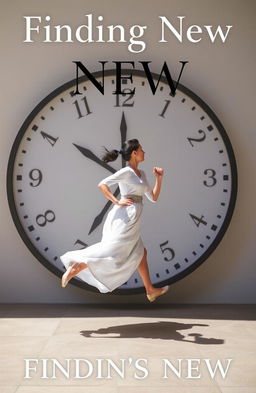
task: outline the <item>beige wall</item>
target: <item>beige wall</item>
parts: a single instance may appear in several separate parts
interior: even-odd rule
[[[12,220],[8,207],[5,184],[6,169],[11,146],[23,121],[37,103],[56,87],[73,78],[74,74],[73,60],[81,60],[93,69],[99,69],[97,60],[152,60],[152,71],[158,72],[164,60],[171,64],[177,64],[179,60],[190,60],[181,82],[203,98],[218,116],[229,134],[237,160],[239,185],[236,207],[231,223],[222,241],[209,259],[190,275],[173,285],[171,292],[158,302],[167,303],[254,303],[256,299],[255,283],[256,279],[255,214],[256,187],[255,170],[256,165],[255,96],[255,2],[247,0],[187,0],[129,1],[71,0],[15,1],[1,3],[1,92],[0,193],[1,229],[0,246],[1,254],[0,302],[83,302],[87,303],[130,302],[145,303],[144,295],[122,296],[94,294],[70,285],[64,291],[60,286],[60,280],[39,263],[29,251],[21,239]],[[24,38],[24,15],[50,15],[56,24],[80,25],[84,23],[83,14],[103,15],[105,24],[121,24],[128,28],[133,24],[148,25],[144,38],[147,44],[146,51],[135,55],[128,51],[127,44],[52,44],[48,43],[26,44],[22,42]],[[195,44],[185,41],[182,45],[172,37],[167,44],[156,43],[160,33],[159,15],[164,15],[174,21],[178,15],[186,15],[185,25],[234,25],[225,44],[218,43],[212,44],[204,35],[201,43]]]

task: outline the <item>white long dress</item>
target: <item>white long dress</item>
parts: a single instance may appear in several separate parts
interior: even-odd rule
[[[138,197],[136,202],[128,206],[121,206],[114,204],[107,216],[103,228],[102,237],[101,241],[81,250],[68,251],[63,255],[59,257],[66,268],[73,262],[85,262],[88,267],[80,272],[76,277],[97,288],[102,293],[110,292],[124,283],[130,278],[137,268],[144,254],[144,246],[140,235],[141,217],[143,206],[143,202],[138,202]],[[140,178],[130,166],[126,166],[118,171],[102,180],[98,185],[103,184],[110,186],[118,183],[120,190],[121,198],[127,195],[131,196],[136,195],[141,197],[145,194],[150,201],[154,203],[152,189],[148,182],[144,171],[140,170],[141,176]]]

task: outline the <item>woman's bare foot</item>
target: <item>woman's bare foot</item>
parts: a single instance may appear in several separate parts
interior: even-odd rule
[[[85,263],[75,263],[72,267],[71,271],[68,275],[68,280],[70,280],[71,279],[81,271],[87,267],[87,264]]]
[[[80,262],[82,263],[76,263],[71,266],[70,265],[64,274],[63,273],[62,280],[62,287],[65,287],[71,279],[81,271],[86,268],[87,268],[87,265],[88,264]]]
[[[150,302],[151,302],[155,301],[158,297],[166,293],[170,288],[170,286],[166,286],[161,288],[156,288],[152,287],[148,292],[147,290],[147,297]]]
[[[152,295],[153,293],[157,295],[161,293],[162,292],[162,288],[156,288],[152,286],[152,287],[147,289],[146,293],[148,294],[146,295]]]

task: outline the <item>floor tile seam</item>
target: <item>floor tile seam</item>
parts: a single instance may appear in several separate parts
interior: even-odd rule
[[[92,387],[96,388],[105,387],[106,389],[106,385],[104,385],[104,380],[103,382],[98,384],[93,383],[83,384],[85,385],[79,384],[51,384],[53,385],[45,384],[46,385],[40,384],[35,385],[25,384],[21,384],[17,387],[22,387],[27,386],[25,387],[48,388],[56,388],[54,387],[61,388],[67,388],[65,387],[72,388],[83,388],[84,390],[84,392],[87,387]],[[117,385],[110,385],[107,387],[112,388],[113,386],[116,387],[117,387]],[[3,385],[6,386],[8,385]],[[130,384],[129,386],[131,386]],[[152,385],[151,386],[152,388]]]
[[[63,318],[57,318],[59,319],[58,323],[57,323],[55,328],[51,335],[52,336],[57,336],[57,334],[55,334],[61,323],[61,319]]]
[[[29,339],[36,338],[48,338],[48,339],[53,336],[51,335],[33,335],[30,334],[26,335],[5,335],[1,336],[0,334],[0,338],[3,337],[9,338],[12,337],[23,339],[26,338],[31,338]]]
[[[220,393],[224,393],[222,388],[226,388],[231,389],[235,388],[242,389],[253,388],[256,386],[248,386],[243,385],[239,386],[235,385],[231,386],[214,386],[210,384],[202,385],[194,385],[190,386],[184,385],[178,385],[172,384],[168,386],[165,386],[165,388],[173,387],[192,388],[207,388],[205,387],[212,388],[217,388]],[[92,384],[80,385],[76,384],[74,385],[70,384],[48,385],[33,385],[19,384],[16,389],[13,393],[17,392],[18,388],[26,386],[39,388],[42,387],[48,388],[53,386],[59,388],[68,387],[68,388],[72,387],[76,388],[93,387],[98,387],[105,386],[102,384]],[[115,386],[118,387],[128,387],[136,389],[138,386],[127,384],[129,385],[116,384],[114,385],[109,385],[109,387]],[[158,385],[154,384],[153,387],[155,388],[159,388],[164,386],[161,382]],[[152,383],[150,384],[144,384],[141,388],[151,387],[152,389]],[[5,387],[10,386],[8,385],[0,385],[0,386]]]
[[[221,393],[223,393],[222,390],[222,388],[234,388],[239,389],[244,388],[248,389],[246,388],[254,388],[255,390],[255,384],[253,385],[247,385],[249,384],[245,385],[244,384],[242,385],[219,385],[218,383],[218,387],[221,389]]]
[[[220,385],[217,381],[211,380],[210,379],[211,383],[203,383],[199,385],[197,383],[196,385],[192,384],[190,384],[194,387],[198,387],[202,388],[207,387],[215,387],[222,391],[222,388],[253,388],[256,386],[252,385],[233,385],[235,384],[227,385]],[[49,383],[52,381],[47,381],[45,382],[49,382],[45,384],[30,384],[26,382],[28,381],[24,381],[24,383],[16,385],[16,390],[13,392],[15,393],[20,386],[39,387],[49,387]],[[65,383],[57,383],[59,384],[54,384],[50,386],[52,387],[81,387],[80,383],[71,384]],[[118,387],[128,386],[131,387],[136,387],[134,384],[125,384],[120,381],[120,383],[118,380],[114,381],[112,380],[108,380],[110,384],[114,382]],[[103,381],[98,383],[92,382],[86,383],[86,386],[97,386],[101,387],[107,381]],[[147,386],[152,387],[152,382],[148,381],[148,384],[141,384],[141,388],[143,388]],[[153,387],[160,387],[157,385],[159,385],[163,386],[163,382],[159,380]],[[181,387],[185,387],[184,388],[188,387],[189,383],[186,383],[184,381]],[[5,387],[13,386],[14,385],[10,385],[2,384],[0,382],[0,386]],[[172,384],[171,384],[171,386],[177,386]],[[140,386],[137,385],[137,387],[140,387]],[[141,383],[140,381],[137,383]]]
[[[156,381],[158,382],[156,384],[154,380],[151,384],[149,380],[148,384],[144,384],[138,387],[144,388],[148,387],[159,388],[165,388],[163,389],[172,388],[178,388],[176,389],[182,388],[186,389],[195,388],[216,388],[222,393],[219,386],[216,384],[209,383],[203,384],[191,384],[183,382],[180,385],[177,380],[177,384],[172,383],[168,385],[160,381]],[[138,386],[139,385],[131,384],[123,384],[119,383],[118,382],[117,387],[127,387],[134,388],[135,391]]]
[[[43,346],[41,348],[37,354],[37,358],[39,359],[42,357],[40,356],[41,354],[47,346],[47,345],[49,341],[49,339],[53,336],[48,336],[48,338],[45,342]]]
[[[21,386],[20,384],[16,385],[17,384],[13,385],[7,384],[9,385],[3,384],[0,382],[0,387],[11,387],[9,386],[13,387],[12,386],[16,387],[16,390],[11,393],[16,393],[18,388]]]

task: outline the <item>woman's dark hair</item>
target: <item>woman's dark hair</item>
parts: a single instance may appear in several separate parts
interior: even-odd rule
[[[116,160],[118,156],[118,154],[121,154],[125,161],[129,161],[131,156],[132,151],[137,150],[138,150],[139,146],[140,145],[138,140],[136,139],[130,139],[132,140],[125,141],[122,146],[121,150],[114,149],[110,151],[104,146],[103,146],[106,152],[103,156],[102,159],[104,162],[108,162]]]

